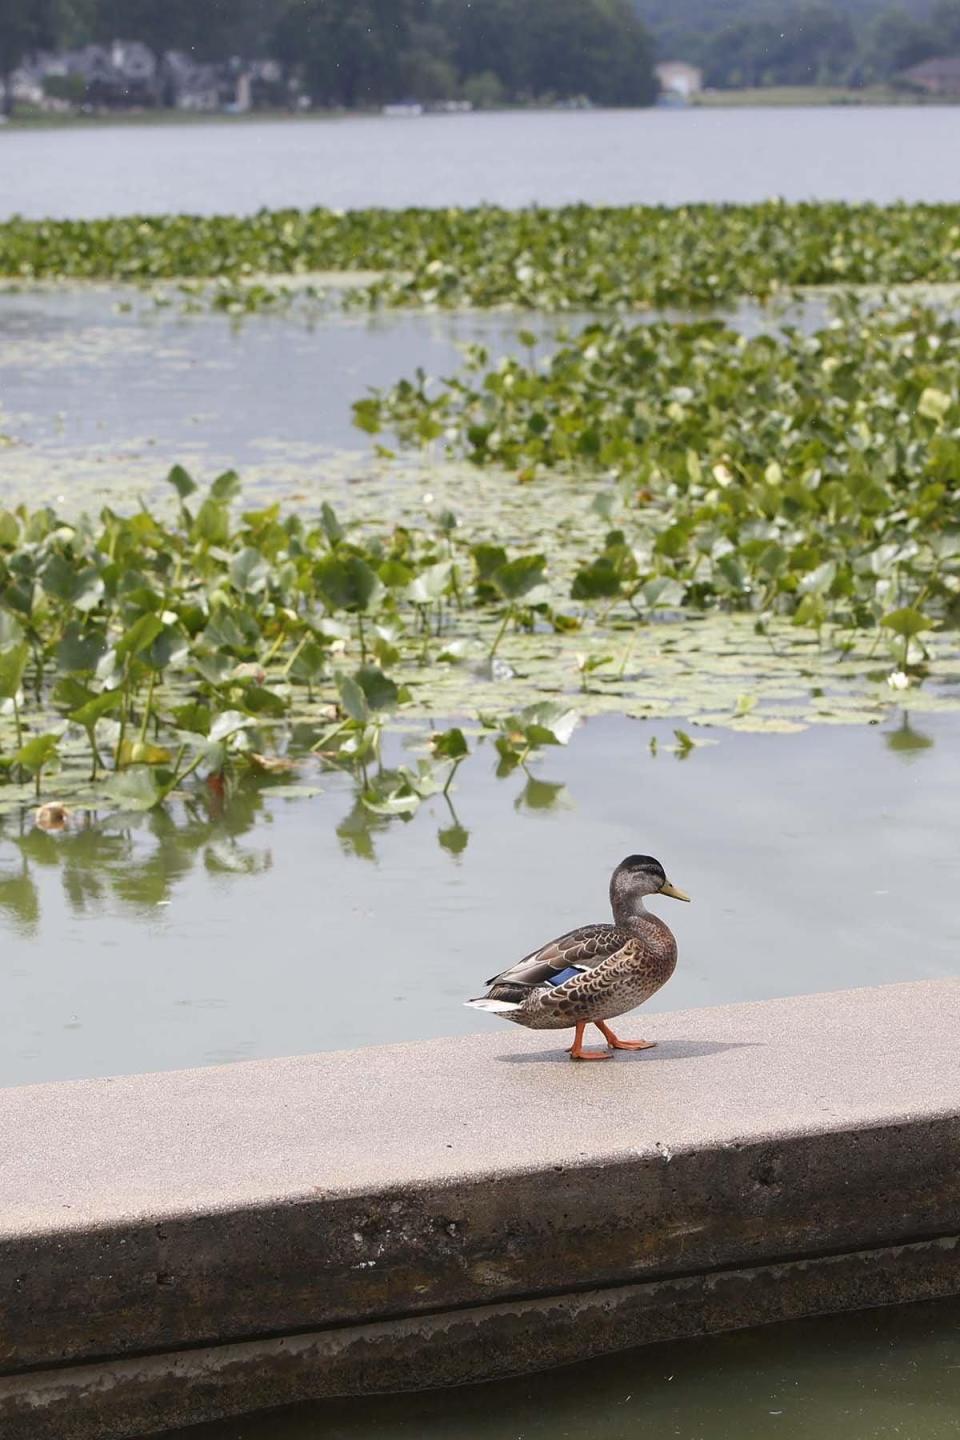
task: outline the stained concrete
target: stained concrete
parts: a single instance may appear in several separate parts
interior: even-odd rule
[[[76,1378],[86,1370],[100,1395],[124,1372],[121,1435],[141,1397],[166,1421],[156,1386],[115,1368],[171,1365],[157,1356],[176,1345],[205,1356],[299,1332],[400,1325],[386,1349],[402,1360],[373,1367],[400,1380],[417,1347],[418,1325],[472,1334],[486,1315],[487,1347],[429,1341],[437,1379],[475,1378],[458,1354],[496,1353],[507,1369],[572,1358],[574,1354],[683,1332],[674,1303],[649,1303],[658,1286],[693,1285],[696,1303],[683,1311],[694,1331],[925,1294],[960,1293],[955,1237],[960,1234],[960,981],[937,981],[655,1016],[622,1028],[658,1040],[658,1048],[597,1065],[573,1065],[550,1038],[502,1025],[483,1036],[165,1074],[0,1091],[0,1375],[0,1433],[27,1436],[24,1405],[62,1427],[28,1433],[88,1436]],[[197,1358],[206,1380],[167,1380],[166,1399],[176,1420],[276,1401],[275,1365],[255,1355],[233,1365]],[[370,1368],[329,1359],[330,1332],[311,1343],[283,1397],[369,1385]],[[599,1287],[618,1320],[554,1342],[542,1320],[526,1330],[517,1309],[542,1303],[558,1317]],[[637,1287],[647,1296],[642,1327],[620,1322]],[[711,1274],[732,1275],[727,1302],[710,1307]],[[785,1277],[771,1291],[749,1279],[772,1268]],[[41,1379],[33,1370],[67,1363],[80,1367]]]

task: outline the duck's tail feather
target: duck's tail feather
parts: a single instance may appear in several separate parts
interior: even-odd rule
[[[494,1013],[509,1013],[515,1011],[519,1006],[520,1002],[499,1000],[485,997],[478,997],[464,1002],[466,1006]]]

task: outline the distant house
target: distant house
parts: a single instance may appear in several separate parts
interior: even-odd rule
[[[105,104],[113,102],[117,96],[118,86],[117,79],[108,49],[103,46],[91,44],[77,50],[66,52],[58,58],[63,63],[65,74],[78,77],[84,83],[87,99],[94,104]]]
[[[84,82],[86,100],[92,104],[112,107],[155,104],[157,96],[158,63],[154,53],[139,41],[114,40],[110,46],[91,44],[53,58],[60,72]],[[56,73],[48,68],[47,74]]]
[[[26,56],[9,78],[12,100],[46,110],[68,109],[78,105],[111,108],[165,105],[187,111],[212,112],[227,109],[240,112],[261,106],[270,107],[291,103],[294,97],[282,67],[275,59],[233,59],[220,63],[201,63],[183,51],[168,51],[160,58],[141,41],[116,39],[109,45],[90,44],[74,50],[57,53],[38,51]],[[5,98],[3,80],[0,76],[0,98]]]
[[[54,57],[41,52],[37,52],[22,61],[9,78],[12,100],[37,107],[43,106],[46,96],[44,86],[44,79],[51,74],[65,75],[65,68],[61,62],[58,69]]]
[[[932,95],[960,95],[960,55],[951,57],[935,57],[912,66],[902,72],[899,77],[903,81]]]
[[[655,66],[655,72],[662,92],[665,96],[687,99],[702,90],[702,70],[686,62],[680,61],[662,61]]]
[[[114,74],[114,81],[123,103],[155,103],[158,91],[158,75],[159,67],[157,58],[149,47],[138,41],[114,40],[110,49],[110,59]]]
[[[225,74],[223,68],[214,64],[198,62],[184,52],[169,51],[164,55],[161,65],[161,86],[164,103],[173,108],[196,112],[213,112],[219,110],[223,104],[235,100],[235,82]]]

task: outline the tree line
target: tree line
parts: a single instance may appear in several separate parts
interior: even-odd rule
[[[479,104],[584,96],[601,105],[650,104],[656,95],[652,44],[631,0],[0,0],[0,73],[9,73],[29,51],[40,48],[61,49],[118,38],[142,41],[158,54],[181,49],[199,60],[271,57],[281,60],[316,105],[367,106],[404,98],[426,100],[462,97]]]
[[[859,85],[895,80],[902,71],[931,56],[960,56],[960,0],[908,0],[904,3],[886,3],[882,0],[802,0],[725,0],[672,0],[668,8],[659,0],[636,0],[637,11],[649,26],[661,56],[686,59],[703,67],[705,84],[720,88],[790,84],[837,83]]]

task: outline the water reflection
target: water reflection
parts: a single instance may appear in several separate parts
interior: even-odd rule
[[[0,816],[0,911],[23,936],[35,934],[41,911],[35,874],[42,869],[58,870],[65,900],[76,916],[88,915],[115,905],[142,917],[170,903],[176,886],[199,864],[210,876],[260,876],[272,869],[272,847],[243,838],[273,822],[270,801],[289,798],[292,787],[247,776],[242,782],[226,786],[217,778],[147,814],[122,814],[64,810],[53,825],[47,815],[62,808],[48,803],[38,809]],[[333,822],[342,855],[372,863],[378,861],[376,838],[413,822],[414,813],[380,814],[367,806],[362,782],[337,771],[333,788],[348,797],[349,809]],[[493,772],[499,780],[513,779],[515,811],[546,813],[574,805],[566,784],[542,778],[527,767],[504,771],[501,764]],[[448,818],[436,831],[437,846],[457,860],[465,853],[471,833],[461,821],[450,794],[437,796]],[[385,785],[394,772],[382,769],[378,778]]]
[[[271,779],[249,777],[225,787],[221,780],[211,781],[155,811],[138,815],[79,811],[51,824],[45,812],[59,807],[47,805],[12,816],[0,814],[0,913],[21,935],[35,935],[41,913],[36,874],[43,869],[58,870],[66,903],[77,917],[115,906],[143,917],[170,903],[176,886],[199,864],[208,875],[225,877],[265,875],[273,865],[273,849],[263,841],[262,830],[274,822],[269,800],[289,797],[292,788]],[[416,813],[378,814],[364,802],[363,782],[337,771],[334,789],[348,799],[348,809],[332,822],[342,856],[377,864],[377,839],[413,823]],[[528,766],[516,770],[499,760],[491,771],[497,781],[520,780],[510,787],[514,812],[534,816],[573,810],[575,802],[566,782],[543,776]],[[438,847],[458,862],[468,849],[470,834],[448,793],[437,796],[433,812],[447,815],[435,832]],[[911,763],[934,747],[934,737],[917,729],[905,711],[897,727],[882,732],[886,750]],[[668,750],[679,760],[687,760],[700,747],[692,745],[660,746],[654,736],[647,744],[651,759]],[[257,830],[257,844],[248,837]]]
[[[210,874],[249,875],[265,873],[273,863],[269,846],[239,843],[263,816],[264,790],[251,784],[232,789],[228,802],[220,790],[205,786],[173,805],[142,815],[98,815],[95,811],[72,814],[64,828],[53,832],[38,825],[32,812],[0,817],[0,856],[5,865],[0,873],[0,909],[23,935],[34,934],[39,920],[39,901],[35,873],[41,868],[59,869],[64,895],[75,916],[92,914],[115,902],[133,914],[146,915],[170,903],[175,886],[200,862]]]
[[[885,732],[885,738],[888,749],[907,761],[913,761],[923,752],[933,747],[934,743],[933,737],[915,728],[908,713],[904,712],[899,727]]]
[[[448,793],[428,796],[413,817],[369,811],[352,776],[331,770],[247,781],[223,792],[207,787],[144,817],[77,813],[60,833],[37,829],[32,813],[0,817],[0,1084],[147,1070],[466,1033],[498,1023],[461,1005],[483,979],[564,928],[606,918],[609,870],[625,853],[654,852],[682,877],[695,902],[674,917],[682,962],[652,1011],[955,973],[960,931],[949,875],[955,862],[955,795],[960,775],[957,716],[929,714],[920,733],[909,721],[885,730],[834,725],[787,736],[715,732],[715,745],[698,745],[678,764],[673,724],[600,717],[581,727],[569,745],[499,779],[492,745],[476,745]],[[418,734],[392,737],[385,764],[398,767],[424,741]]]

